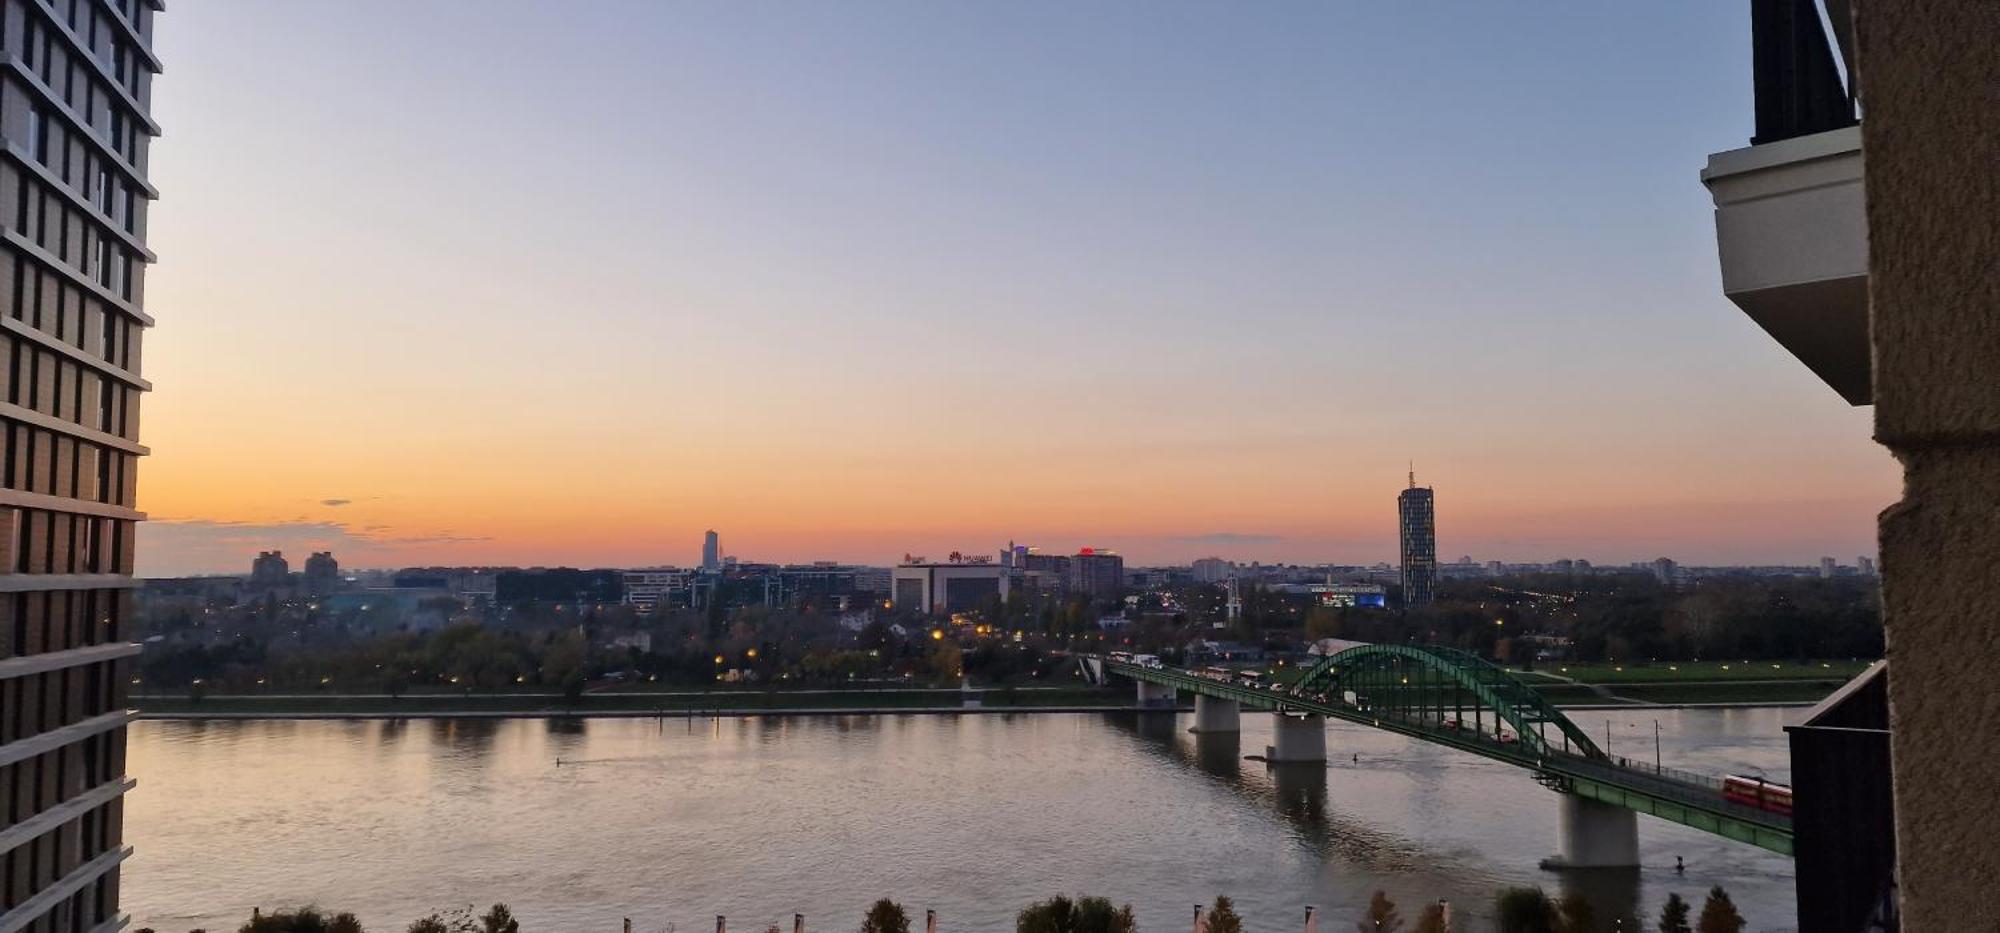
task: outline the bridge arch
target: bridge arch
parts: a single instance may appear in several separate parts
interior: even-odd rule
[[[1320,698],[1323,702],[1351,705],[1374,716],[1443,735],[1458,734],[1481,741],[1490,721],[1495,742],[1500,741],[1502,723],[1514,730],[1507,744],[1518,746],[1525,757],[1543,758],[1560,752],[1599,760],[1607,757],[1585,732],[1519,678],[1473,654],[1441,646],[1380,644],[1357,646],[1326,657],[1315,664],[1291,689],[1292,696]]]

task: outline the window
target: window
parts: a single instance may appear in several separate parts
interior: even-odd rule
[[[28,116],[28,134],[27,143],[29,152],[37,161],[46,163],[45,132],[45,117],[39,108],[30,106]]]

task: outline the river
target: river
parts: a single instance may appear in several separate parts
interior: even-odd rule
[[[1365,727],[1330,723],[1328,767],[1270,767],[1240,758],[1270,741],[1269,716],[1245,713],[1241,739],[1190,735],[1188,714],[1031,714],[771,717],[709,720],[140,721],[130,728],[128,771],[141,782],[128,799],[123,900],[137,927],[229,933],[256,907],[308,904],[355,912],[376,933],[442,908],[507,901],[530,933],[615,933],[629,916],[637,933],[704,933],[722,913],[737,931],[759,931],[804,912],[810,930],[851,931],[875,897],[899,899],[920,925],[924,908],[938,910],[941,931],[1010,931],[1019,908],[1056,892],[1099,894],[1132,904],[1146,933],[1184,930],[1195,902],[1231,895],[1252,932],[1296,930],[1308,903],[1321,908],[1324,930],[1351,929],[1375,889],[1387,890],[1411,925],[1422,903],[1449,898],[1458,919],[1487,916],[1495,889],[1511,884],[1580,885],[1604,916],[1636,902],[1648,928],[1669,891],[1698,903],[1711,884],[1725,885],[1755,931],[1794,929],[1790,859],[1641,816],[1642,871],[1578,880],[1536,868],[1555,848],[1557,798],[1520,769]],[[1621,756],[1652,758],[1656,718],[1664,763],[1691,770],[1789,776],[1783,729],[1802,709],[1577,711],[1572,717]]]

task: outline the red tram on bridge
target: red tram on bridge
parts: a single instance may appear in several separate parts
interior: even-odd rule
[[[1792,791],[1790,787],[1755,777],[1731,775],[1723,779],[1723,795],[1729,801],[1788,816],[1792,813]]]

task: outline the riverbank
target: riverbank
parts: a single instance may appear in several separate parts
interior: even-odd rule
[[[140,694],[129,699],[142,718],[208,719],[331,718],[632,717],[796,715],[851,715],[916,713],[1067,712],[1121,711],[1135,709],[1131,691],[1086,687],[961,690],[957,689],[613,692],[587,693],[573,700],[550,693],[377,694],[217,694],[197,700],[184,696]]]
[[[1130,712],[1138,709],[1128,688],[1095,688],[1078,686],[972,690],[917,688],[896,690],[682,691],[589,693],[572,701],[551,693],[365,694],[283,694],[215,695],[196,700],[186,696],[140,693],[129,698],[142,719],[284,719],[550,718],[555,717],[651,718],[844,715]],[[1832,691],[1840,681],[1799,678],[1783,680],[1634,683],[1612,686],[1542,679],[1533,686],[1563,710],[1771,707],[1811,705]]]

